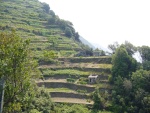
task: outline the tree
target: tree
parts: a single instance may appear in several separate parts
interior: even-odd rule
[[[32,79],[34,76],[30,74],[35,70],[35,66],[36,67],[30,59],[31,59],[28,53],[29,51],[29,40],[24,40],[19,37],[15,32],[15,31],[10,32],[12,33],[0,33],[0,78],[4,77],[5,81],[5,86],[4,91],[5,89],[4,106],[4,112],[12,113],[21,112],[22,108],[25,107],[29,107],[29,101],[31,100],[33,93],[32,95],[32,91],[34,90],[34,87],[32,83],[33,82]],[[30,96],[28,96],[28,95],[30,91]]]
[[[125,112],[130,113],[149,113],[150,111],[150,87],[149,89],[150,81],[150,71],[146,71],[146,70],[141,69],[134,72],[132,73],[131,78],[128,79],[120,77],[120,76],[117,77],[115,83],[114,82],[114,87],[112,93],[112,100],[114,109],[112,110],[116,113],[121,113]]]
[[[70,36],[71,38],[73,34],[72,33],[71,29],[68,27],[66,27],[65,31],[65,35],[70,38]]]
[[[150,61],[150,47],[148,46],[141,46],[143,47],[139,47],[138,50],[142,58],[142,62],[146,61]]]
[[[116,50],[119,46],[118,42],[113,43],[115,44],[110,44],[108,45],[108,49],[109,49],[113,52],[111,53],[115,53]]]
[[[102,110],[106,108],[107,107],[108,99],[109,101],[108,97],[109,98],[108,96],[108,92],[107,91],[103,92],[100,92],[98,87],[96,87],[94,93],[93,91],[90,95],[91,100],[92,99],[94,103],[93,106],[93,110]]]
[[[49,5],[47,3],[43,3],[43,8],[47,14],[48,12],[49,14],[50,9]]]
[[[142,65],[144,70],[150,70],[150,47],[148,46],[141,46],[143,47],[138,47],[138,50],[141,56],[142,60]]]
[[[150,61],[143,61],[142,65],[144,70],[150,70]]]
[[[80,39],[79,38],[80,36],[77,31],[75,34],[75,40],[79,42],[80,42]]]
[[[56,53],[57,52],[50,50],[52,51],[44,51],[43,56],[44,56],[44,60],[47,61],[52,59],[56,59],[58,57]]]
[[[124,78],[129,78],[129,74],[130,74],[134,71],[136,70],[136,60],[134,59],[130,56],[128,54],[126,50],[123,46],[120,46],[116,51],[112,58],[112,66],[113,64],[112,69],[112,76],[113,80],[112,78],[113,82],[114,80],[117,76],[120,76]]]
[[[54,19],[56,16],[53,10],[50,10],[49,14],[50,12],[50,16],[51,14]]]
[[[126,40],[124,44],[121,45],[124,46],[128,54],[128,55],[132,56],[137,50],[137,49],[134,45],[127,41]],[[111,53],[115,53],[118,47],[119,49],[120,45],[119,46],[118,42],[116,42],[113,44],[108,45],[108,48],[113,52]]]
[[[51,113],[51,112],[54,108],[53,101],[52,103],[51,98],[49,92],[46,92],[46,89],[43,87],[38,88],[37,86],[36,91],[36,95],[34,96],[32,101],[31,104],[30,109],[26,112],[28,113],[32,112],[30,113],[42,113],[40,112],[45,113]]]
[[[96,88],[92,95],[92,100],[94,101],[93,108],[99,110],[104,108],[104,98],[101,97],[100,93],[98,88]]]
[[[48,24],[52,25],[55,24],[55,20],[56,21],[54,17],[52,17],[48,19]]]
[[[124,44],[123,44],[125,47],[128,53],[128,55],[132,56],[137,50],[137,49],[134,45],[127,41],[126,40]]]

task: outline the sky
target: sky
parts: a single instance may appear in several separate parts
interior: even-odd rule
[[[99,44],[101,46],[105,48],[107,48],[109,44],[112,44],[117,41],[119,44],[123,43],[126,41],[132,42],[131,43],[136,46],[140,46],[145,45],[150,46],[150,0],[39,0],[39,1],[47,3],[50,5],[50,9],[54,11],[56,15],[57,15],[62,19],[71,21],[73,24],[75,29],[80,35],[91,43]]]

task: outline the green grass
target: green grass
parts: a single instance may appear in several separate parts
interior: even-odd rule
[[[76,91],[66,88],[46,88],[46,91],[51,92],[74,92]]]
[[[59,70],[55,71],[54,70],[44,69],[43,71],[43,75],[46,76],[50,76],[61,75],[59,76],[64,75],[76,76],[80,76],[78,77],[83,76],[88,76],[89,74],[89,72],[86,72],[72,69]]]
[[[112,86],[109,84],[100,83],[98,84],[94,84],[95,88],[96,87],[107,89],[112,89]]]

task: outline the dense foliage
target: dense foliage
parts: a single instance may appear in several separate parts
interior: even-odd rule
[[[55,107],[54,111],[57,113],[112,113],[108,111],[101,111],[94,109],[89,109],[90,107],[84,105],[78,104],[73,104],[75,105],[69,104],[57,104]]]
[[[116,81],[115,82],[114,90],[112,94],[113,98],[114,109],[113,110],[117,113],[127,112],[128,113],[149,113],[150,111],[150,92],[149,88],[150,80],[150,72],[140,69],[142,70],[138,70],[132,74],[131,78],[129,79],[118,77]]]
[[[113,82],[116,78],[116,77],[120,76],[124,78],[129,78],[129,76],[132,72],[136,70],[136,60],[134,59],[129,55],[128,54],[125,48],[123,47],[125,46],[120,46],[116,51],[114,55],[112,57],[112,65],[113,63],[112,70],[112,78]]]
[[[113,54],[112,62],[113,66],[112,67],[112,80],[114,88],[113,87],[112,96],[112,110],[116,113],[121,113],[125,112],[130,113],[149,113],[150,111],[150,92],[149,88],[150,82],[150,72],[143,69],[147,69],[148,71],[148,68],[145,68],[143,64],[146,63],[144,62],[140,65],[143,66],[141,70],[140,68],[135,68],[137,67],[137,63],[136,62],[132,57],[132,51],[128,56],[129,50],[127,51],[125,47],[121,46],[117,48],[114,55]],[[148,56],[148,47],[141,47],[140,49],[140,53],[142,57],[143,60],[145,61],[146,56]]]
[[[24,40],[18,36],[15,32],[15,31],[10,32],[12,33],[0,33],[0,78],[4,79],[5,83],[4,91],[4,111],[5,113],[9,113],[28,112],[33,109],[36,109],[40,111],[49,110],[50,112],[51,108],[51,102],[49,94],[45,94],[47,93],[43,91],[36,91],[39,90],[36,86],[34,80],[36,78],[38,78],[38,76],[34,76],[38,74],[36,68],[37,65],[30,59],[33,59],[29,55],[29,40]],[[44,103],[39,104],[38,99],[42,99],[40,101]]]
[[[32,86],[31,81],[32,76],[30,75],[31,71],[34,67],[33,68],[30,60],[29,62],[28,49],[29,42],[28,40],[24,41],[16,35],[14,31],[11,33],[1,33],[0,36],[0,71],[1,69],[0,77],[4,79],[6,83],[5,88],[4,109],[5,110],[11,112],[13,111],[14,112],[18,110],[21,110],[21,106],[26,105],[29,100],[24,96],[22,95],[27,95],[28,91],[32,90]]]

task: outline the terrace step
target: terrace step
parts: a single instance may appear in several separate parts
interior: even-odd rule
[[[111,72],[110,68],[100,68],[96,67],[98,68],[85,67],[81,68],[83,67],[61,67],[57,66],[53,67],[54,66],[48,66],[49,64],[46,65],[46,64],[43,65],[38,68],[40,69],[44,69],[57,70],[55,71],[59,70],[72,69],[81,71],[92,72],[96,72],[94,73],[98,72],[96,73],[101,72],[105,73],[110,74]],[[43,62],[40,63],[43,64]]]
[[[59,61],[67,61],[73,63],[84,63],[82,62],[86,63],[89,62],[98,63],[111,64],[111,57],[107,57],[109,56],[105,57],[107,56],[103,56],[99,57],[79,57],[65,58],[59,58]]]
[[[71,92],[50,92],[50,94],[52,98],[56,97],[67,98],[73,98],[82,99],[86,99],[89,97],[87,95],[79,93]]]
[[[59,98],[55,97],[53,98],[51,98],[54,102],[59,103],[68,103],[81,104],[93,105],[93,102],[91,101],[89,102],[85,99],[69,98],[65,98],[57,97]]]
[[[50,88],[66,88],[71,89],[76,91],[79,90],[83,90],[87,92],[88,93],[93,92],[95,89],[95,87],[91,85],[81,85],[70,83],[61,82],[57,81],[59,82],[55,81],[57,82],[51,81],[37,81],[37,85],[40,87],[45,86],[43,87]]]
[[[90,93],[94,91],[96,86],[90,85],[82,85],[70,83],[67,83],[63,81],[62,82],[58,81],[37,81],[37,85],[40,87],[45,86],[43,87],[50,88],[67,88],[73,90],[77,92],[78,90],[83,91],[87,93]],[[111,89],[112,89],[109,85],[109,88],[107,84],[100,88],[100,91],[103,92],[108,91],[108,93],[111,93]]]

